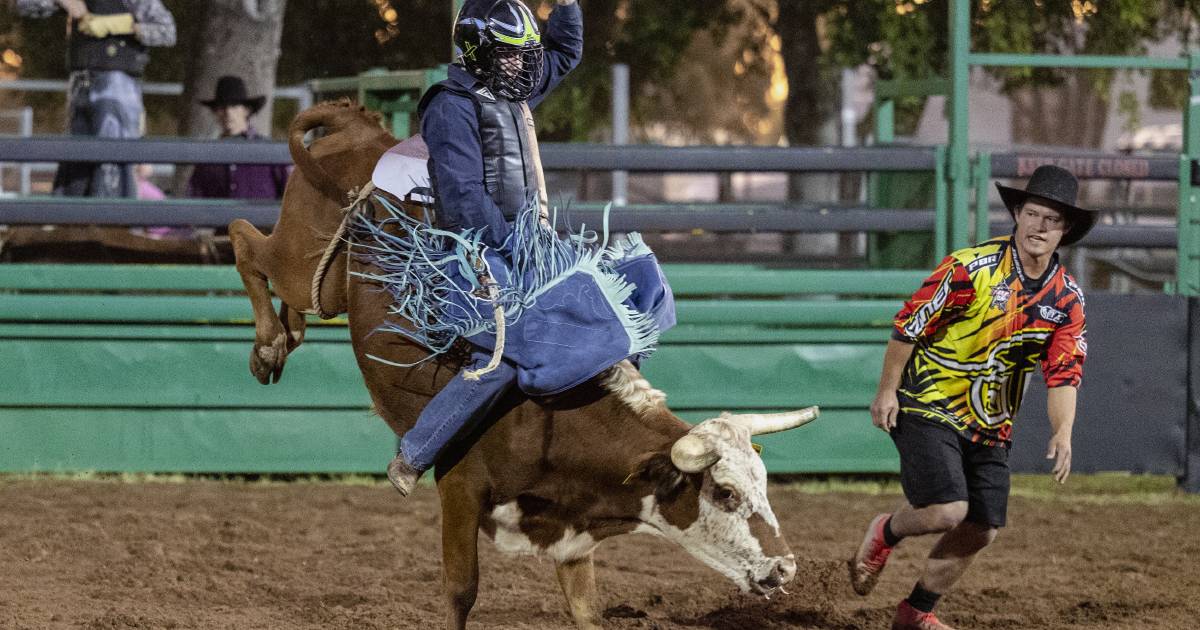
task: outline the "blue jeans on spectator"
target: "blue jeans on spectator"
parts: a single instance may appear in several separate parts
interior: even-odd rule
[[[415,424],[400,440],[400,452],[404,460],[415,469],[425,471],[433,466],[442,450],[464,429],[473,427],[485,418],[499,400],[517,383],[517,368],[512,362],[502,360],[497,368],[475,381],[466,380],[463,376],[463,371],[482,368],[490,359],[490,352],[477,349],[472,352],[471,361],[443,389],[434,396],[422,411]]]
[[[143,110],[141,82],[123,71],[73,71],[70,76],[68,101],[69,130],[71,134],[104,138],[132,139],[142,137]],[[69,196],[115,197],[136,197],[136,186],[131,165],[64,162],[59,167],[54,184],[54,194]]]

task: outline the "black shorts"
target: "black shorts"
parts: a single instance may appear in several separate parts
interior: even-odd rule
[[[900,455],[902,488],[909,504],[916,508],[959,501],[968,501],[967,521],[998,528],[1004,526],[1010,487],[1009,450],[1007,446],[989,446],[969,441],[948,425],[932,419],[901,413],[890,434]]]

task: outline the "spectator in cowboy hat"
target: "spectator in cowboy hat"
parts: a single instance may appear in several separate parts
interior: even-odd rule
[[[189,182],[188,191],[191,197],[257,199],[276,199],[282,197],[288,176],[288,167],[279,165],[219,164],[197,165]],[[264,106],[266,96],[249,96],[244,81],[238,76],[223,76],[218,80],[213,98],[200,102],[212,111],[220,124],[222,138],[253,141],[268,139],[260,134],[249,124],[249,118]]]

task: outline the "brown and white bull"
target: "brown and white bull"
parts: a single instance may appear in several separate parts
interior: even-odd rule
[[[478,533],[481,529],[503,551],[552,557],[572,617],[580,629],[600,626],[595,607],[594,550],[603,539],[625,533],[650,533],[670,539],[748,592],[769,596],[795,577],[796,564],[768,501],[765,466],[750,442],[753,435],[790,429],[815,419],[817,408],[771,415],[724,415],[690,426],[667,409],[664,393],[653,388],[629,362],[623,362],[594,379],[562,395],[532,400],[514,392],[473,435],[463,436],[438,465],[435,475],[443,513],[442,550],[448,629],[464,628],[479,587]],[[394,142],[371,117],[347,103],[320,105],[301,114],[291,128],[296,168],[285,194],[280,222],[267,238],[244,222],[231,226],[239,267],[255,309],[257,339],[251,358],[251,370],[263,383],[278,379],[285,357],[302,339],[303,324],[293,313],[347,310],[355,353],[377,412],[399,436],[411,426],[426,403],[461,367],[459,358],[407,369],[372,360],[368,354],[397,363],[410,363],[425,356],[425,350],[396,335],[370,334],[388,318],[388,293],[351,272],[365,270],[362,261],[342,254],[317,292],[310,289],[319,259],[341,219],[336,207],[344,203],[351,181],[366,182],[376,158]],[[327,133],[306,149],[296,140],[311,127],[324,126]],[[282,320],[274,315],[266,289],[268,279],[284,303]],[[352,161],[336,159],[347,146],[368,147]],[[353,162],[362,171],[352,174],[345,166]]]

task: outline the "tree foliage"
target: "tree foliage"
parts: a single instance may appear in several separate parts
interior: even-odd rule
[[[999,0],[972,0],[971,45],[974,51],[1002,53],[1137,55],[1145,52],[1147,42],[1165,35],[1167,25],[1163,22],[1170,7],[1167,3],[1141,0],[1118,0],[1100,3],[1076,0],[1036,0],[1024,3]],[[854,0],[840,3],[827,14],[831,44],[830,53],[838,65],[872,64],[883,78],[919,78],[947,75],[949,0]],[[1062,79],[1062,70],[1014,68],[994,70],[1011,87],[1033,83],[1053,83]]]
[[[638,99],[641,94],[657,92],[670,83],[682,65],[699,61],[686,56],[696,31],[709,31],[720,37],[739,19],[739,13],[724,0],[584,0],[581,4],[584,14],[585,38],[583,63],[564,83],[563,87],[540,107],[538,115],[540,135],[550,140],[592,140],[595,133],[608,127],[611,96],[611,66],[617,62],[630,65],[630,88],[633,99],[631,115],[635,123],[643,125],[674,113],[657,111],[655,99]],[[539,13],[547,16],[551,2],[542,0]]]
[[[1190,27],[1200,6],[1198,0],[1037,0],[1022,2],[999,0],[971,0],[971,49],[978,52],[1119,55],[1144,55],[1148,43]],[[883,79],[917,79],[948,75],[949,23],[950,0],[853,0],[839,2],[825,15],[830,41],[829,56],[836,65],[870,64]],[[989,68],[988,73],[1002,81],[1003,88],[1011,93],[1023,88],[1061,86],[1082,73],[1096,97],[1105,98],[1116,72],[1109,70],[1070,71],[1060,68]],[[918,101],[909,100],[909,119]]]

